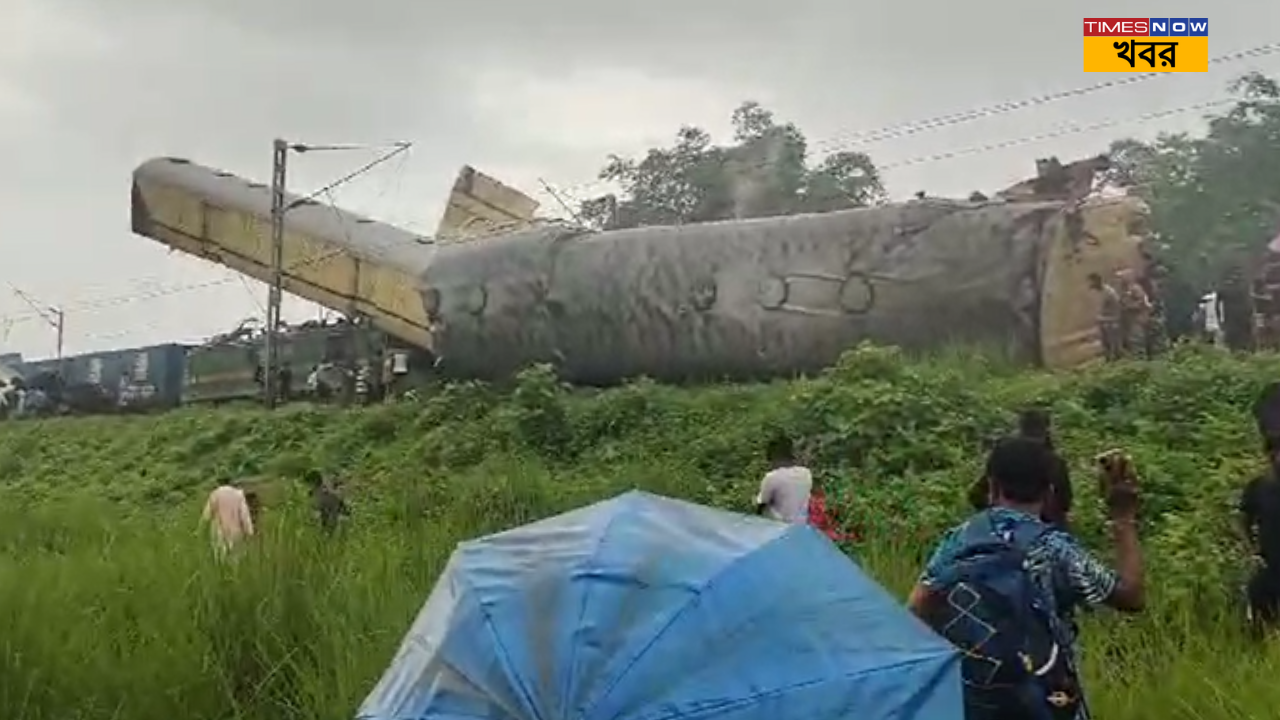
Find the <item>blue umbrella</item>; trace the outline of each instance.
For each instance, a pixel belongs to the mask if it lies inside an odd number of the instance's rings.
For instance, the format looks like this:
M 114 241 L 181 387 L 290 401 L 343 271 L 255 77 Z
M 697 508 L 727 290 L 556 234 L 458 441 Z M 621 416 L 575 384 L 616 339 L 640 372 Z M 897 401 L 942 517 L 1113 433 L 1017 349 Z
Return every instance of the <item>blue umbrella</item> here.
M 963 717 L 959 660 L 954 648 L 923 625 L 826 538 L 811 528 L 740 515 L 640 492 L 630 492 L 607 501 L 458 546 L 386 673 L 358 711 L 360 720 L 659 720 L 694 717 L 733 720 L 853 720 L 958 720 Z

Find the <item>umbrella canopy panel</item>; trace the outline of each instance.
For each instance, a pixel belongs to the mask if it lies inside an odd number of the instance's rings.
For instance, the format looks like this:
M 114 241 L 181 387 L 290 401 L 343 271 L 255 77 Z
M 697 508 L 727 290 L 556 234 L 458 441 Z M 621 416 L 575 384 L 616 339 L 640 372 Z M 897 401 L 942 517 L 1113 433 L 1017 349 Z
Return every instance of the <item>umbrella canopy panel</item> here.
M 638 491 L 556 517 L 459 546 L 384 676 L 357 713 L 362 720 L 470 719 L 553 720 L 704 718 L 820 720 L 855 717 L 864 720 L 955 720 L 963 715 L 957 652 L 909 613 L 815 529 L 735 514 Z

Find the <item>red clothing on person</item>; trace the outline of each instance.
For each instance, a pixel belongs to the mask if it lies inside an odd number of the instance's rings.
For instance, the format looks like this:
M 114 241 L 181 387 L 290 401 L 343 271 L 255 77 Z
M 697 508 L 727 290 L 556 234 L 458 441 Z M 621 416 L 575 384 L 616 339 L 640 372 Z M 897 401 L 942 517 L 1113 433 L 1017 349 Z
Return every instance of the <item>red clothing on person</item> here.
M 825 495 L 820 489 L 814 488 L 810 497 L 808 512 L 809 524 L 825 534 L 834 541 L 854 540 L 853 535 L 844 533 L 840 530 L 833 515 L 827 507 Z

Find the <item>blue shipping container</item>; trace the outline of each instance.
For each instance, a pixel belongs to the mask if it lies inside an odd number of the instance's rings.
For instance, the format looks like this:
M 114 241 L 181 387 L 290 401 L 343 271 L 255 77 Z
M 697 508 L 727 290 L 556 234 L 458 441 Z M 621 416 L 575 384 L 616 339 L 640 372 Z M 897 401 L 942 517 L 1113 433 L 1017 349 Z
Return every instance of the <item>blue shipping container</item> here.
M 161 345 L 85 354 L 66 357 L 61 360 L 48 359 L 27 363 L 28 373 L 60 372 L 68 384 L 88 383 L 101 386 L 118 399 L 123 399 L 126 403 L 141 402 L 169 407 L 178 405 L 181 399 L 187 346 L 172 343 Z

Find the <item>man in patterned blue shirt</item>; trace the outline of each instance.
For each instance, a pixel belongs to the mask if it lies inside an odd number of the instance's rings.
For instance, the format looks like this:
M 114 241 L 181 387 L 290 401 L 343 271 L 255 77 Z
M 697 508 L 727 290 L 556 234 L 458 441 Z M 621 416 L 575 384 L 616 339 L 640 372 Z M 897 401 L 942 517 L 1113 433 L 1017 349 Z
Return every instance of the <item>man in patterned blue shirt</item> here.
M 1106 605 L 1122 611 L 1137 612 L 1144 606 L 1144 585 L 1141 554 L 1136 531 L 1137 489 L 1131 466 L 1123 455 L 1112 452 L 1099 457 L 1103 488 L 1111 523 L 1117 558 L 1115 570 L 1093 557 L 1069 532 L 1045 524 L 1041 517 L 1050 490 L 1054 460 L 1043 444 L 1027 438 L 1011 437 L 999 441 L 989 455 L 986 468 L 992 504 L 946 534 L 934 552 L 909 599 L 908 606 L 923 619 L 929 617 L 931 604 L 945 592 L 939 580 L 961 557 L 976 535 L 991 534 L 993 538 L 1010 538 L 1016 533 L 1032 538 L 1022 566 L 1051 606 L 1047 610 L 1061 622 L 1056 629 L 1065 637 L 1068 662 L 1074 666 L 1076 636 L 1072 617 L 1075 607 Z M 1075 712 L 1075 720 L 1087 720 L 1088 712 L 1082 701 Z

